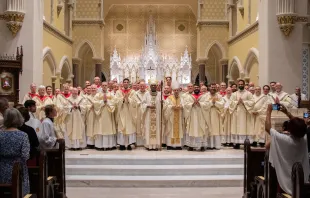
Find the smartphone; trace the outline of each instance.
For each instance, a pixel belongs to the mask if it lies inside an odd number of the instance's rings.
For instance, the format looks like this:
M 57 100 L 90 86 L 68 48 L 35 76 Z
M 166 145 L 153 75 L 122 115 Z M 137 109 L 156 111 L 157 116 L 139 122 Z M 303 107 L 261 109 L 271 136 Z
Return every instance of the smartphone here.
M 280 110 L 280 105 L 278 104 L 272 104 L 272 109 L 275 110 Z
M 309 113 L 304 113 L 303 116 L 303 118 L 309 118 Z

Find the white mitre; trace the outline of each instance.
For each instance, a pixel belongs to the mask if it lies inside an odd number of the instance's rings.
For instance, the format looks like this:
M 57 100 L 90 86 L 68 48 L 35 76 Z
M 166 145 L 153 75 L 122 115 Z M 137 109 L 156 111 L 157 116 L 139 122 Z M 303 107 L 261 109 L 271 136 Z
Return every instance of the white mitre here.
M 177 81 L 173 81 L 171 85 L 172 90 L 179 89 L 180 87 L 179 83 Z
M 155 79 L 150 79 L 149 82 L 150 85 L 157 85 L 157 80 Z

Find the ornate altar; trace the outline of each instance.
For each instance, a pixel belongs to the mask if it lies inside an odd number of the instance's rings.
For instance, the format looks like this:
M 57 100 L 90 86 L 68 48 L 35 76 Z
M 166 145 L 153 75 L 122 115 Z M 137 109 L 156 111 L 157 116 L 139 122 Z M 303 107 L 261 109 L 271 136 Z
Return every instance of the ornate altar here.
M 9 56 L 9 55 L 0 56 L 0 97 L 3 98 L 7 98 L 11 103 L 18 104 L 19 100 L 19 77 L 22 71 L 23 53 L 23 48 L 21 47 L 17 47 L 17 51 L 16 55 Z
M 146 33 L 144 41 L 144 44 L 141 55 L 137 57 L 129 56 L 126 57 L 122 60 L 120 55 L 115 48 L 113 53 L 110 58 L 110 63 L 111 79 L 117 79 L 119 82 L 126 78 L 130 79 L 132 81 L 136 81 L 140 79 L 144 79 L 147 84 L 150 79 L 155 79 L 158 81 L 164 80 L 165 77 L 172 77 L 173 80 L 177 80 L 180 84 L 185 85 L 191 82 L 191 78 L 192 58 L 188 51 L 187 45 L 185 50 L 180 59 L 174 56 L 162 55 L 159 51 L 154 19 L 151 15 L 147 24 Z

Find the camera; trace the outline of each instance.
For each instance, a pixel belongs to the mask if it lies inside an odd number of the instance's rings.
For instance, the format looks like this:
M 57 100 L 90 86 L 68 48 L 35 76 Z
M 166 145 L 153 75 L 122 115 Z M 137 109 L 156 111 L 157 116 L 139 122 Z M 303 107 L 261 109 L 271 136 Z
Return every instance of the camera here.
M 303 118 L 309 118 L 309 113 L 304 113 L 303 116 Z
M 280 110 L 280 105 L 278 104 L 272 104 L 272 110 Z

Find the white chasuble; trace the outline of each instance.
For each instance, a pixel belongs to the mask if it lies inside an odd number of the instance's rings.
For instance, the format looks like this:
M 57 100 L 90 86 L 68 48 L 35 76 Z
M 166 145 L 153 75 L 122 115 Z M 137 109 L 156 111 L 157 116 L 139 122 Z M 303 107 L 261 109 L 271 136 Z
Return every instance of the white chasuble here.
M 116 146 L 116 130 L 114 117 L 113 113 L 115 110 L 115 100 L 113 96 L 110 92 L 101 92 L 96 94 L 94 101 L 94 110 L 95 114 L 98 118 L 98 123 L 96 120 L 95 125 L 94 134 L 95 146 L 97 148 L 112 148 Z
M 117 91 L 115 99 L 116 101 L 117 114 L 116 119 L 118 133 L 117 136 L 117 143 L 123 146 L 127 146 L 132 144 L 136 142 L 136 126 L 134 118 L 134 116 L 136 112 L 136 106 L 135 91 L 133 91 L 129 89 L 123 89 Z
M 274 105 L 278 97 L 280 104 L 284 105 L 287 109 L 293 108 L 294 107 L 294 103 L 290 97 L 291 96 L 287 93 L 283 91 L 279 92 L 275 92 L 269 95 L 271 96 L 273 100 L 273 103 Z
M 250 112 L 252 109 L 254 105 L 254 101 L 253 94 L 245 90 L 241 91 L 238 91 L 232 94 L 231 99 L 231 101 L 229 109 L 231 114 L 232 114 L 232 118 L 231 123 L 232 121 L 231 130 L 232 138 L 232 142 L 238 144 L 243 144 L 246 138 L 249 138 L 250 141 L 253 142 L 254 136 L 254 125 Z M 243 103 L 239 103 L 239 102 L 240 97 L 242 99 Z
M 220 94 L 216 93 L 213 95 L 209 93 L 208 93 L 203 96 L 203 101 L 206 101 L 201 105 L 203 113 L 203 114 L 207 124 L 208 128 L 208 139 L 207 146 L 211 148 L 214 148 L 219 149 L 221 146 L 222 123 L 221 114 L 222 116 L 222 114 L 225 102 Z
M 145 105 L 147 102 L 147 98 L 149 94 L 148 91 L 141 92 L 140 90 L 136 92 L 135 103 L 136 101 L 136 107 L 137 107 L 135 112 L 134 119 L 136 124 L 137 138 L 140 137 L 144 137 L 144 133 L 145 131 L 141 128 L 143 128 L 142 124 L 143 114 L 146 109 Z
M 161 132 L 161 96 L 160 92 L 156 92 L 154 93 L 149 91 L 145 93 L 145 103 L 140 104 L 141 119 L 142 127 L 142 131 L 145 131 L 144 136 L 145 141 L 145 145 L 144 146 L 148 149 L 159 149 L 161 146 L 160 138 Z M 146 106 L 152 106 L 156 108 L 149 108 Z
M 57 116 L 54 119 L 54 125 L 56 130 L 56 134 L 58 138 L 64 138 L 64 136 L 66 129 L 66 125 L 67 121 L 66 118 L 68 114 L 69 114 L 71 109 L 69 105 L 70 104 L 68 100 L 61 94 L 57 94 L 59 95 L 54 96 L 54 104 L 56 108 L 57 112 Z
M 265 115 L 266 115 L 266 113 L 268 105 L 269 104 L 271 103 L 270 99 L 268 95 L 261 94 L 260 96 L 255 95 L 253 96 L 255 101 L 255 103 L 252 110 L 251 111 L 252 114 L 251 115 L 253 119 L 254 123 L 254 129 L 255 141 L 261 143 L 265 143 L 265 119 L 261 119 L 260 116 Z
M 27 100 L 33 100 L 34 96 L 35 97 L 39 95 L 36 93 L 30 93 L 30 92 L 26 94 L 25 95 L 22 102 L 23 106 L 24 104 Z
M 166 105 L 165 110 L 165 119 L 167 119 L 167 146 L 174 147 L 180 147 L 182 146 L 183 136 L 183 110 L 181 109 L 175 109 L 176 106 L 183 107 L 183 99 L 179 96 L 177 99 L 173 94 L 166 99 L 165 104 Z
M 69 148 L 75 148 L 73 149 L 81 148 L 85 148 L 86 146 L 86 136 L 85 131 L 84 116 L 86 112 L 86 107 L 84 99 L 80 96 L 74 97 L 71 95 L 68 99 L 69 103 L 70 111 L 68 115 L 67 114 L 66 132 L 65 136 L 66 146 Z M 74 109 L 74 105 L 76 106 Z
M 231 101 L 231 96 L 225 95 L 223 98 L 224 102 L 225 102 L 222 114 L 222 121 L 223 125 L 222 129 L 223 129 L 221 136 L 223 137 L 222 139 L 222 143 L 231 143 L 231 121 L 232 117 L 230 111 L 229 112 L 229 108 Z
M 85 102 L 86 108 L 86 114 L 85 118 L 86 132 L 87 145 L 94 145 L 94 136 L 93 138 L 95 131 L 95 121 L 97 117 L 95 114 L 94 107 L 94 103 L 95 95 L 84 95 Z
M 45 118 L 45 114 L 44 110 L 45 106 L 49 105 L 53 105 L 54 104 L 50 97 L 46 96 L 37 96 L 32 99 L 36 102 L 36 112 L 35 114 L 36 116 L 40 121 L 44 119 Z
M 184 110 L 185 126 L 186 130 L 185 145 L 186 145 L 193 148 L 199 149 L 206 146 L 206 140 L 207 136 L 206 132 L 207 128 L 206 122 L 204 118 L 201 106 L 205 104 L 205 96 L 204 98 L 202 94 L 185 94 L 183 95 L 184 103 Z M 198 103 L 196 104 L 194 106 L 194 103 Z

